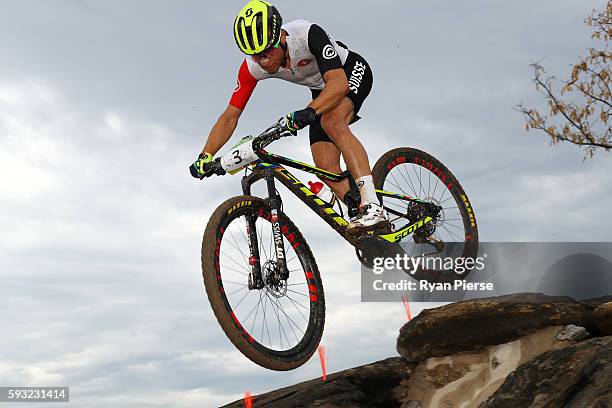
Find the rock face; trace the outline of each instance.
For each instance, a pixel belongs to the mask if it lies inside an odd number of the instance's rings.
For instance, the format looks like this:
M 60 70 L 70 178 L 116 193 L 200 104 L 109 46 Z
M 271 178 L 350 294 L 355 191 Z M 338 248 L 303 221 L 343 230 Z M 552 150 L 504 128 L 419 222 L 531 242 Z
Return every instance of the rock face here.
M 598 330 L 604 335 L 612 335 L 612 302 L 608 302 L 601 305 L 594 310 L 593 315 L 594 320 Z
M 522 365 L 508 376 L 503 384 L 486 402 L 482 404 L 480 408 L 501 408 L 528 407 L 532 408 L 547 407 L 612 407 L 612 336 L 587 340 L 566 348 L 547 352 L 533 359 Z
M 556 334 L 564 328 L 560 325 L 537 330 L 533 333 L 507 343 L 489 347 L 479 353 L 465 353 L 455 354 L 443 357 L 434 357 L 424 360 L 417 366 L 406 384 L 407 388 L 406 401 L 419 401 L 422 407 L 438 407 L 443 406 L 454 407 L 475 408 L 495 392 L 504 381 L 507 375 L 532 358 L 550 350 L 560 349 L 572 343 L 557 340 Z
M 567 297 L 555 297 L 529 293 L 464 301 L 424 311 L 401 328 L 396 348 L 403 357 L 396 357 L 329 375 L 324 383 L 320 378 L 253 397 L 253 408 L 315 407 L 328 408 L 379 407 L 423 408 L 453 407 L 472 408 L 513 408 L 517 407 L 544 408 L 612 407 L 612 303 L 608 297 L 579 302 Z M 244 407 L 243 401 L 239 400 L 225 407 Z
M 397 352 L 409 361 L 419 361 L 430 357 L 443 356 L 460 352 L 471 352 L 483 350 L 487 346 L 505 343 L 516 339 L 535 330 L 549 326 L 573 324 L 584 327 L 588 322 L 589 311 L 577 301 L 567 297 L 554 297 L 541 294 L 521 294 L 462 301 L 433 309 L 425 310 L 401 328 L 397 343 Z
M 578 301 L 583 305 L 583 306 L 589 310 L 594 310 L 598 307 L 606 303 L 612 302 L 612 295 L 608 295 L 600 297 L 596 298 L 592 298 Z
M 401 384 L 410 376 L 410 373 L 415 366 L 400 357 L 394 357 L 371 364 L 350 369 L 329 375 L 324 383 L 320 378 L 253 397 L 253 407 L 260 408 L 315 407 L 327 408 L 380 407 L 400 407 L 400 401 L 405 397 L 406 387 Z M 244 408 L 243 400 L 239 400 L 224 407 Z

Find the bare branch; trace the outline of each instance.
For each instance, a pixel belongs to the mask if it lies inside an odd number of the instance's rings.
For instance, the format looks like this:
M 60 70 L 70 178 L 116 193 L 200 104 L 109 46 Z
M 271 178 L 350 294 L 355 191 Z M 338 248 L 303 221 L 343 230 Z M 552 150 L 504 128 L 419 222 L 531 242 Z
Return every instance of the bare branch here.
M 551 139 L 552 145 L 561 141 L 568 142 L 584 148 L 585 157 L 592 157 L 596 149 L 612 150 L 612 129 L 608 121 L 612 122 L 612 95 L 610 82 L 612 75 L 610 65 L 612 54 L 609 50 L 609 42 L 612 38 L 612 0 L 608 0 L 605 9 L 600 12 L 594 11 L 584 22 L 594 30 L 590 38 L 603 42 L 601 49 L 589 48 L 587 57 L 581 58 L 571 69 L 570 78 L 565 81 L 559 95 L 552 89 L 556 78 L 552 76 L 546 77 L 544 68 L 540 61 L 529 64 L 534 70 L 533 82 L 537 91 L 542 94 L 548 106 L 549 115 L 540 114 L 536 109 L 528 108 L 521 103 L 517 108 L 524 116 L 526 130 L 533 129 L 545 132 Z M 573 95 L 573 99 L 565 100 L 560 97 L 565 94 Z

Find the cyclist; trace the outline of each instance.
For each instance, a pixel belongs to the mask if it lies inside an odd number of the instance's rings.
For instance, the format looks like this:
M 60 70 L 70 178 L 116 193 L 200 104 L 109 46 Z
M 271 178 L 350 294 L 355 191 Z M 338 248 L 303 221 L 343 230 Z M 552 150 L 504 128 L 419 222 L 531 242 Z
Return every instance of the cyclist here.
M 275 6 L 265 1 L 252 0 L 240 10 L 234 22 L 234 35 L 237 45 L 246 56 L 239 69 L 237 84 L 227 107 L 211 130 L 202 152 L 189 169 L 194 177 L 201 178 L 215 154 L 229 140 L 246 105 L 258 81 L 269 78 L 278 78 L 309 87 L 312 93 L 312 100 L 307 107 L 287 114 L 284 119 L 287 126 L 296 131 L 309 125 L 310 146 L 315 165 L 330 172 L 341 173 L 340 153 L 359 188 L 360 197 L 355 197 L 349 190 L 348 179 L 336 182 L 324 181 L 347 205 L 359 203 L 359 214 L 346 227 L 355 234 L 388 224 L 385 213 L 377 198 L 366 151 L 361 143 L 350 130 L 349 125 L 359 119 L 358 113 L 372 86 L 372 72 L 365 59 L 328 35 L 320 26 L 304 20 L 296 20 L 282 25 L 282 18 Z

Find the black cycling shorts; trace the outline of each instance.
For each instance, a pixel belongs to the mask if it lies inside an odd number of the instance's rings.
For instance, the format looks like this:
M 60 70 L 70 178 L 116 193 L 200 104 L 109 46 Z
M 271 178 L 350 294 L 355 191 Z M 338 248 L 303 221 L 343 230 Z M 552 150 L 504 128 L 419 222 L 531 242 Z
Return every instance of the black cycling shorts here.
M 357 114 L 366 98 L 369 94 L 371 90 L 373 82 L 373 77 L 371 69 L 366 60 L 362 56 L 350 50 L 345 63 L 343 66 L 349 85 L 349 91 L 346 96 L 353 104 L 353 111 L 354 117 L 350 123 L 352 124 L 361 118 Z M 322 141 L 333 142 L 322 128 L 319 117 L 315 123 L 311 124 L 309 130 L 310 144 Z M 313 100 L 323 91 L 311 89 Z

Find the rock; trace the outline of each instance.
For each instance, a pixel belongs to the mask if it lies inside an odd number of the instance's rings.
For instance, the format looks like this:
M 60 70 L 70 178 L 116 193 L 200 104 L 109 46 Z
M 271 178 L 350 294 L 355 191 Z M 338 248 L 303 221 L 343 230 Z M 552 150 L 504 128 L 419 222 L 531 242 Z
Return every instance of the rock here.
M 590 312 L 589 317 L 587 323 L 585 327 L 589 332 L 597 336 L 606 335 L 612 334 L 612 330 L 605 328 L 610 326 L 605 324 L 605 320 L 610 318 L 610 316 L 607 317 L 599 314 L 599 319 L 595 317 L 594 311 L 598 308 L 607 303 L 612 302 L 612 295 L 608 295 L 595 298 L 586 299 L 578 301 Z M 597 324 L 596 320 L 600 320 L 603 325 L 604 329 L 602 330 Z M 604 310 L 602 309 L 600 313 Z
M 487 298 L 467 300 L 432 309 L 427 309 L 402 327 L 397 342 L 397 351 L 409 361 L 418 361 L 435 356 L 441 356 L 463 352 L 471 352 L 483 350 L 487 346 L 509 342 L 540 328 L 551 326 L 572 324 L 586 326 L 590 315 L 587 309 L 578 302 L 568 297 L 557 297 L 534 293 L 518 294 Z
M 409 378 L 411 372 L 415 365 L 407 362 L 400 357 L 393 357 L 375 363 L 353 368 L 329 375 L 324 383 L 321 378 L 308 381 L 253 397 L 253 406 L 257 408 L 315 407 L 323 408 L 376 407 L 400 407 L 400 400 L 404 398 L 406 388 L 400 384 Z M 238 400 L 224 407 L 243 408 L 243 400 Z
M 605 336 L 612 335 L 612 302 L 608 302 L 601 305 L 594 310 L 593 315 L 594 322 L 598 330 Z
M 458 380 L 471 371 L 470 366 L 463 364 L 443 363 L 435 365 L 432 369 L 424 371 L 423 378 L 437 388 L 441 388 L 450 383 Z
M 252 399 L 256 408 L 312 407 L 327 408 L 392 407 L 415 408 L 459 407 L 468 408 L 512 408 L 516 407 L 545 408 L 612 407 L 612 336 L 580 340 L 590 333 L 596 336 L 612 331 L 612 303 L 601 298 L 578 302 L 570 298 L 528 293 L 464 301 L 424 311 L 401 329 L 396 347 L 403 357 L 391 358 L 329 375 L 324 383 L 320 378 L 256 396 Z M 243 408 L 243 401 L 239 400 L 225 407 Z
M 425 408 L 443 407 L 455 407 L 474 408 L 491 396 L 503 383 L 507 375 L 524 363 L 545 352 L 561 348 L 573 343 L 557 340 L 555 336 L 563 326 L 553 326 L 538 330 L 511 342 L 488 347 L 483 352 L 470 354 L 462 353 L 441 357 L 434 357 L 421 361 L 411 374 L 406 384 L 407 389 L 406 400 L 413 400 L 420 401 Z
M 605 295 L 607 296 L 602 296 L 600 297 L 581 300 L 579 301 L 583 306 L 589 310 L 594 310 L 598 307 L 606 303 L 611 302 L 612 302 L 612 295 Z
M 478 408 L 503 408 L 528 407 L 533 408 L 564 407 L 568 408 L 587 407 L 612 407 L 612 340 L 612 336 L 586 340 L 564 348 L 547 352 L 527 362 L 508 375 L 499 389 Z
M 585 339 L 590 337 L 590 333 L 583 327 L 574 325 L 567 325 L 561 330 L 557 333 L 556 338 L 559 340 L 567 340 L 576 341 Z

